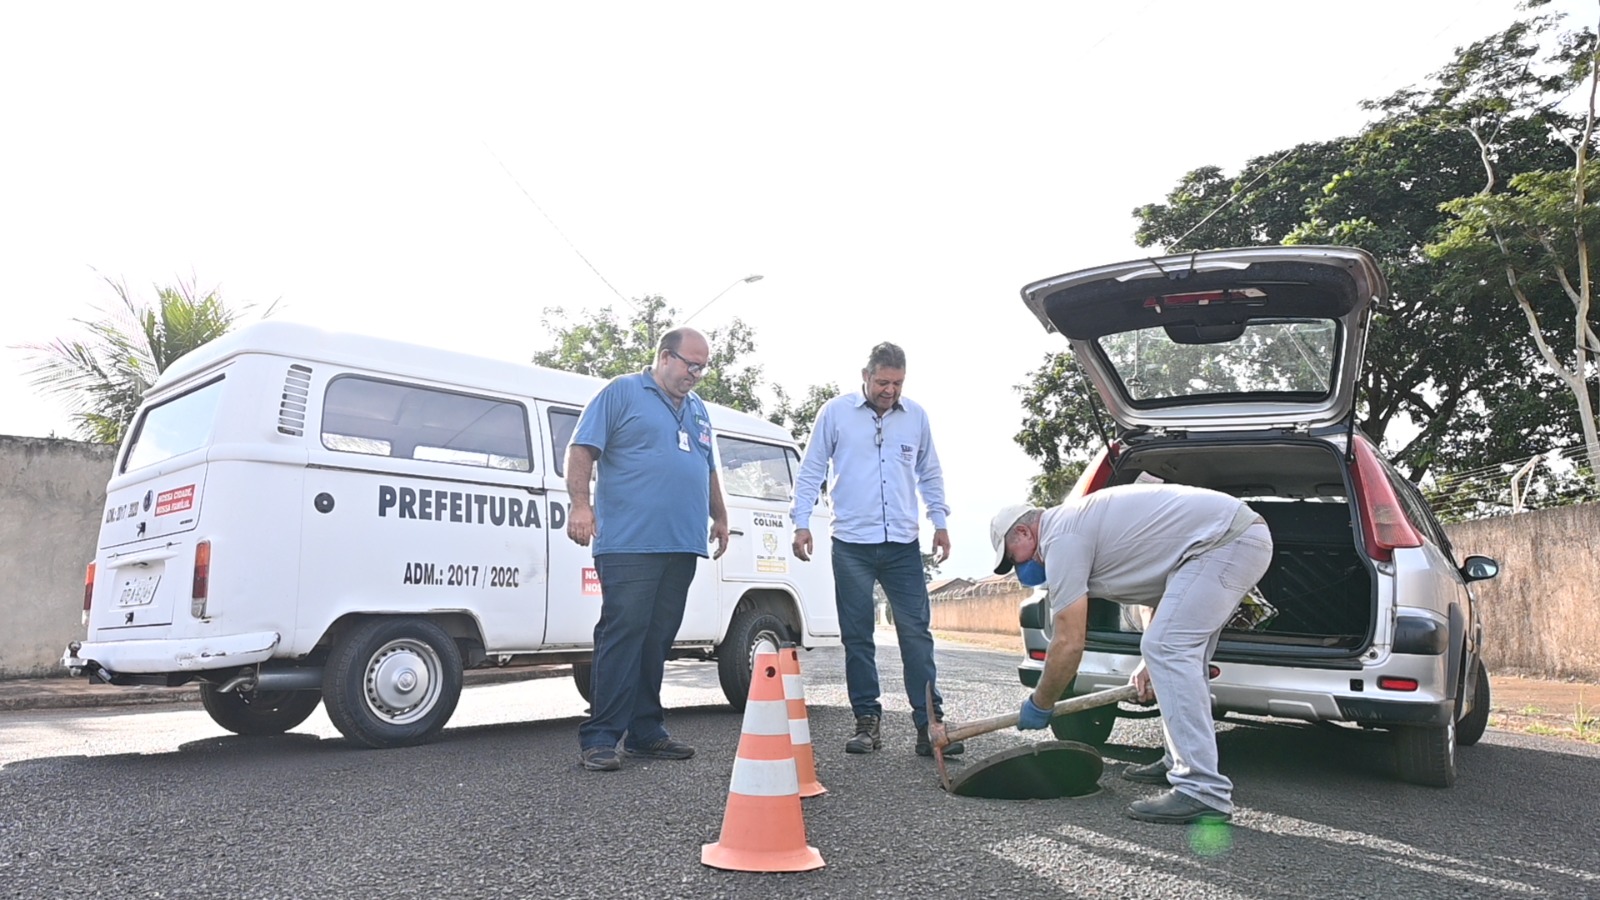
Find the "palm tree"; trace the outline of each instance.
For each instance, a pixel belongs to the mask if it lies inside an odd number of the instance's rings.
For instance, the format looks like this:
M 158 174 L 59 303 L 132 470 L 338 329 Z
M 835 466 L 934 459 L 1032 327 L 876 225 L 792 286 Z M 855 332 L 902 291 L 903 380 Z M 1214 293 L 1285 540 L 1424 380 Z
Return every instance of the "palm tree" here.
M 59 338 L 46 344 L 25 345 L 36 352 L 37 364 L 30 370 L 34 385 L 64 397 L 81 438 L 97 442 L 119 444 L 144 394 L 167 366 L 184 354 L 228 332 L 244 311 L 229 309 L 214 288 L 201 296 L 193 283 L 157 288 L 156 303 L 142 306 L 131 298 L 125 284 L 106 279 L 123 307 L 106 313 L 101 320 L 76 319 L 89 332 L 81 339 Z

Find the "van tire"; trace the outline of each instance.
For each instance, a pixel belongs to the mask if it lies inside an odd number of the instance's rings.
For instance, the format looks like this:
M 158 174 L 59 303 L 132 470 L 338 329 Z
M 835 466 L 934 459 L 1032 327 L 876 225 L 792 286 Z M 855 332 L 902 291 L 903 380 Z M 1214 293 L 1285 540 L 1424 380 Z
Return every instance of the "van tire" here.
M 220 691 L 216 685 L 202 684 L 200 688 L 201 702 L 207 713 L 217 725 L 235 734 L 247 736 L 261 736 L 282 734 L 304 722 L 315 710 L 321 699 L 321 691 Z
M 576 662 L 571 664 L 572 677 L 577 690 L 584 701 L 592 704 L 592 692 L 593 662 Z
M 347 739 L 362 746 L 379 749 L 415 745 L 431 739 L 445 726 L 459 701 L 463 680 L 462 656 L 454 639 L 435 623 L 425 619 L 406 617 L 375 617 L 356 623 L 336 643 L 325 668 L 323 691 L 326 709 L 332 722 Z
M 719 679 L 726 698 L 735 711 L 741 712 L 745 709 L 750 689 L 755 649 L 759 642 L 766 640 L 778 646 L 791 640 L 788 626 L 783 620 L 763 606 L 753 605 L 741 609 L 735 614 L 717 651 Z

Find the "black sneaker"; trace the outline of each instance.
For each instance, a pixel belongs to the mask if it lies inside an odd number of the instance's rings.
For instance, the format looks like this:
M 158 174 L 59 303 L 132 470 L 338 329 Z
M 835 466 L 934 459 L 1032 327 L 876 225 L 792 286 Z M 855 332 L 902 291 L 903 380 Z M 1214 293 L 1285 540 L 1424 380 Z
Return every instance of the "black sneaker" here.
M 1168 775 L 1169 769 L 1163 759 L 1147 764 L 1130 766 L 1123 770 L 1121 777 L 1125 780 L 1139 783 L 1163 785 L 1169 784 Z
M 580 750 L 580 764 L 582 768 L 592 771 L 615 771 L 621 769 L 621 761 L 615 749 L 608 747 L 591 747 Z
M 1135 801 L 1125 810 L 1130 817 L 1143 821 L 1166 824 L 1187 824 L 1201 821 L 1226 822 L 1231 818 L 1231 813 L 1221 811 L 1175 789 L 1171 789 L 1152 798 Z
M 858 716 L 856 722 L 856 732 L 852 738 L 847 741 L 845 749 L 847 753 L 858 754 L 870 753 L 878 749 L 881 743 L 880 736 L 880 721 L 878 716 Z
M 919 726 L 917 730 L 917 737 L 915 747 L 916 754 L 925 757 L 930 757 L 934 755 L 929 733 L 927 727 Z M 944 746 L 942 753 L 946 756 L 958 755 L 964 752 L 964 743 L 957 741 Z
M 695 754 L 695 749 L 691 746 L 667 736 L 651 743 L 635 746 L 625 746 L 625 751 L 629 756 L 647 758 L 674 760 L 682 760 L 692 758 Z

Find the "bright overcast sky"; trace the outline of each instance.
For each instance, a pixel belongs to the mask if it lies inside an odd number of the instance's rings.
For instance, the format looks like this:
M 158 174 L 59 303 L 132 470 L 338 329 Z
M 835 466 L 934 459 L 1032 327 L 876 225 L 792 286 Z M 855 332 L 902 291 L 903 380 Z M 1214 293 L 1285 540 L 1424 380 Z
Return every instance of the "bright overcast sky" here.
M 1352 0 L 1324 3 L 1128 0 L 1112 3 L 617 3 L 419 4 L 13 3 L 0 8 L 0 279 L 6 313 L 0 339 L 0 434 L 71 436 L 63 407 L 29 386 L 22 344 L 67 335 L 116 299 L 102 279 L 124 280 L 141 300 L 180 278 L 218 289 L 232 305 L 278 303 L 276 317 L 522 361 L 544 345 L 543 307 L 590 310 L 657 293 L 686 314 L 751 273 L 692 323 L 711 329 L 738 315 L 753 327 L 766 376 L 797 394 L 814 382 L 855 386 L 869 346 L 890 339 L 908 351 L 907 394 L 929 408 L 947 480 L 954 552 L 944 576 L 985 574 L 988 518 L 997 507 L 1023 498 L 1035 465 L 1011 441 L 1023 416 L 1015 387 L 1061 343 L 1024 311 L 1017 288 L 1039 277 L 1145 254 L 1132 243 L 1134 206 L 1161 200 L 1183 172 L 1212 163 L 1234 173 L 1247 158 L 1357 131 L 1366 118 L 1357 103 L 1415 82 L 1451 59 L 1453 48 L 1504 28 L 1516 15 L 1514 0 Z M 1595 3 L 1569 0 L 1555 5 L 1593 21 Z

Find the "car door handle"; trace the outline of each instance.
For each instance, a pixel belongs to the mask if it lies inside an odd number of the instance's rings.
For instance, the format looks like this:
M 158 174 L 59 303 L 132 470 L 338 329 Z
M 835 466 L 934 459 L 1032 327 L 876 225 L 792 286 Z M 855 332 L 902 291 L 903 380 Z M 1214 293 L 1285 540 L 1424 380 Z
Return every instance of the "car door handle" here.
M 744 531 L 737 529 L 730 529 L 729 532 L 730 536 L 744 536 Z

